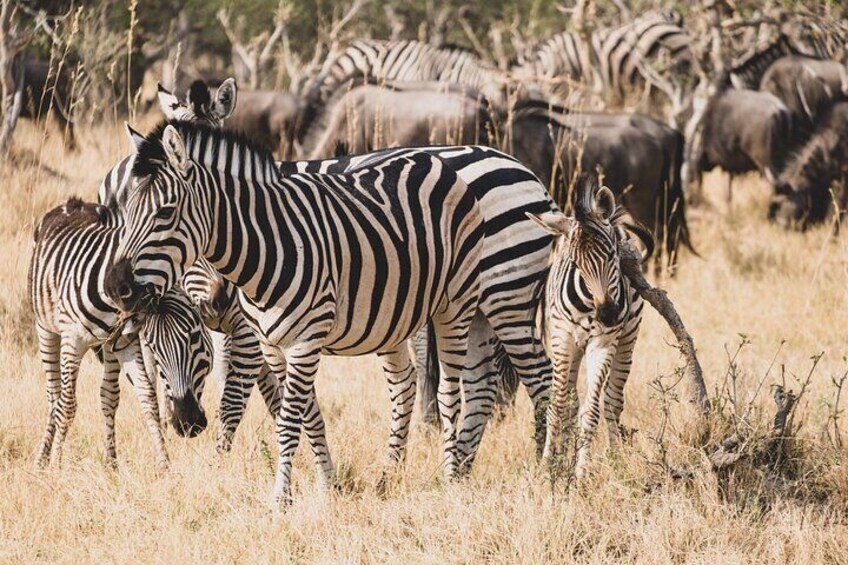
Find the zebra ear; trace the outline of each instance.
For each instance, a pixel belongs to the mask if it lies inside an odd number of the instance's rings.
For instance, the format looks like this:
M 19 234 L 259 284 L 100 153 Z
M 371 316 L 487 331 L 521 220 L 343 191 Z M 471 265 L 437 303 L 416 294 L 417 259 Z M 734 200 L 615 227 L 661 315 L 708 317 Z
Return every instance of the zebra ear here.
M 221 84 L 216 93 L 212 111 L 216 118 L 223 120 L 229 118 L 235 110 L 237 97 L 237 86 L 234 78 L 228 78 Z
M 615 212 L 616 208 L 615 198 L 611 190 L 607 186 L 602 186 L 596 194 L 593 205 L 593 209 L 596 214 L 605 220 L 609 220 Z
M 133 128 L 128 122 L 124 122 L 125 128 L 126 133 L 130 141 L 133 151 L 137 153 L 141 145 L 145 141 L 145 136 Z
M 162 135 L 162 145 L 169 163 L 181 174 L 186 172 L 188 168 L 188 158 L 184 142 L 180 135 L 172 125 L 168 125 L 165 129 Z
M 176 110 L 179 109 L 182 104 L 176 96 L 165 88 L 159 83 L 157 83 L 159 104 L 162 111 L 167 119 L 175 119 L 176 115 L 175 114 Z
M 565 235 L 568 233 L 571 226 L 571 220 L 561 212 L 557 211 L 552 211 L 540 215 L 536 215 L 528 212 L 525 213 L 527 217 L 535 222 L 541 228 L 551 234 L 556 236 Z

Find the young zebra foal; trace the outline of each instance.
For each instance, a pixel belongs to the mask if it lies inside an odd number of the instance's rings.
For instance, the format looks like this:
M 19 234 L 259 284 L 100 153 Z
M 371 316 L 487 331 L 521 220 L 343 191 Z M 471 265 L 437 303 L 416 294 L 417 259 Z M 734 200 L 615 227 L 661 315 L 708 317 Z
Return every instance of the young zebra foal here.
M 538 311 L 543 342 L 554 364 L 554 378 L 550 403 L 547 413 L 547 438 L 543 458 L 554 463 L 563 446 L 562 432 L 565 424 L 572 424 L 577 410 L 577 376 L 583 355 L 587 357 L 587 395 L 579 410 L 579 437 L 575 473 L 579 478 L 585 469 L 590 443 L 599 422 L 601 394 L 604 393 L 604 412 L 611 443 L 620 441 L 619 419 L 623 406 L 623 389 L 630 372 L 633 350 L 638 334 L 643 302 L 621 272 L 618 245 L 630 239 L 627 231 L 631 231 L 645 243 L 650 254 L 654 243 L 648 231 L 625 222 L 623 209 L 617 208 L 613 194 L 607 187 L 599 187 L 597 176 L 583 174 L 575 184 L 574 217 L 570 219 L 558 211 L 538 216 L 528 214 L 540 227 L 557 237 L 550 259 L 550 272 Z
M 153 440 L 160 471 L 168 467 L 168 460 L 159 421 L 155 384 L 147 372 L 138 338 L 140 334 L 153 351 L 154 362 L 165 382 L 175 429 L 182 435 L 194 436 L 206 426 L 206 419 L 199 402 L 203 382 L 211 365 L 211 341 L 193 305 L 182 291 L 174 289 L 164 294 L 152 310 L 129 318 L 122 316 L 105 291 L 105 270 L 117 249 L 124 225 L 122 217 L 108 208 L 71 198 L 65 205 L 53 209 L 44 216 L 35 231 L 35 246 L 29 266 L 29 296 L 35 316 L 41 360 L 47 377 L 47 395 L 51 407 L 47 426 L 36 462 L 41 468 L 48 463 L 52 451 L 55 460 L 60 461 L 62 445 L 76 412 L 76 381 L 82 356 L 91 348 L 102 345 L 104 373 L 101 389 L 101 406 L 105 421 L 106 459 L 114 466 L 116 458 L 114 424 L 119 398 L 118 376 L 121 369 L 127 374 L 141 403 L 144 421 Z M 137 293 L 125 298 L 138 301 Z

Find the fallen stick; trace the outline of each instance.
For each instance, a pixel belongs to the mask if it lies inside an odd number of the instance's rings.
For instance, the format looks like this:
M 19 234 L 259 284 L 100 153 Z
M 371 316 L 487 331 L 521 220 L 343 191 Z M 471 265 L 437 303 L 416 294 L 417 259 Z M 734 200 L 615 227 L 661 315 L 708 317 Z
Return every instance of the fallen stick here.
M 704 416 L 710 412 L 710 405 L 703 377 L 702 369 L 697 357 L 692 337 L 687 331 L 674 305 L 668 297 L 665 291 L 652 287 L 643 276 L 642 269 L 643 256 L 628 242 L 622 242 L 619 247 L 621 266 L 622 271 L 638 294 L 656 310 L 665 320 L 677 339 L 680 351 L 686 362 L 685 372 L 689 380 L 690 401 L 698 407 Z

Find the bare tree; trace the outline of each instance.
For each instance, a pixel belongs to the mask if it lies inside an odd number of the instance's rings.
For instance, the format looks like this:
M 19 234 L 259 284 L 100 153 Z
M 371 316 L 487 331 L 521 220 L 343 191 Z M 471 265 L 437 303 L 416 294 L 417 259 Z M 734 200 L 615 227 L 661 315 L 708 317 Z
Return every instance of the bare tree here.
M 291 8 L 286 2 L 281 0 L 276 11 L 274 19 L 274 28 L 270 33 L 266 31 L 247 40 L 245 38 L 245 20 L 243 16 L 237 17 L 235 23 L 231 22 L 229 11 L 222 9 L 217 12 L 217 19 L 221 24 L 232 48 L 234 66 L 237 80 L 242 84 L 249 84 L 252 90 L 257 90 L 261 88 L 264 73 L 272 60 L 275 46 L 282 39 L 286 25 L 291 16 Z
M 16 4 L 13 0 L 0 0 L 0 87 L 2 95 L 2 110 L 2 124 L 0 124 L 0 157 L 5 159 L 11 144 L 11 140 L 22 108 L 24 87 L 23 74 L 24 65 L 18 60 L 20 54 L 30 42 L 34 33 L 34 29 L 24 29 L 20 19 L 20 13 Z

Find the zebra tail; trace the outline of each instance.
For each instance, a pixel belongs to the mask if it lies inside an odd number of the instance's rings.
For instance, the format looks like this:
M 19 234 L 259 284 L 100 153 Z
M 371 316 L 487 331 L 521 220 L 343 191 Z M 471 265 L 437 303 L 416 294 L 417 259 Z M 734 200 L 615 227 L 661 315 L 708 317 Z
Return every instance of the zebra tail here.
M 437 396 L 440 377 L 440 369 L 435 330 L 432 321 L 429 321 L 426 326 L 427 336 L 427 350 L 424 369 L 424 375 L 420 375 L 423 381 L 421 405 L 423 409 L 422 418 L 425 422 L 438 425 L 440 421 L 438 409 L 438 401 Z

